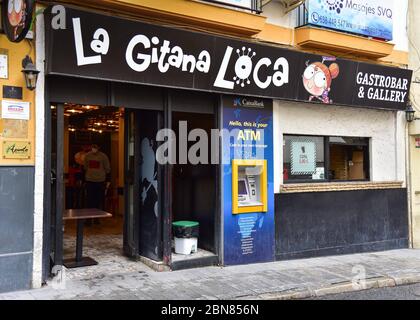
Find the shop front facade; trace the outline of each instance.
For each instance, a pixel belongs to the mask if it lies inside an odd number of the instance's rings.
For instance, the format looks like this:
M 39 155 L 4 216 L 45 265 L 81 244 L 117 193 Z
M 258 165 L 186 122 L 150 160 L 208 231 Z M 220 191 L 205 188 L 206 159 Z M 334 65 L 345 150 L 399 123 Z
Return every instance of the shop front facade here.
M 119 191 L 125 202 L 124 231 L 124 251 L 126 255 L 163 264 L 173 270 L 210 265 L 234 265 L 330 255 L 406 248 L 410 246 L 407 198 L 406 159 L 407 154 L 405 109 L 409 98 L 411 70 L 336 57 L 326 52 L 307 52 L 249 40 L 244 34 L 252 31 L 231 26 L 231 32 L 217 34 L 187 30 L 177 25 L 169 26 L 133 17 L 111 15 L 99 10 L 68 4 L 45 6 L 36 21 L 36 66 L 41 71 L 36 90 L 34 121 L 36 125 L 35 171 L 28 185 L 36 191 L 26 198 L 33 200 L 35 211 L 33 248 L 26 275 L 32 280 L 15 288 L 5 286 L 5 290 L 34 287 L 44 282 L 63 264 L 62 241 L 63 184 L 65 172 L 62 140 L 65 135 L 65 105 L 101 106 L 123 109 L 125 148 L 121 149 L 124 180 Z M 208 256 L 186 262 L 174 260 L 172 253 L 172 221 L 193 220 L 200 222 L 199 247 L 209 252 Z M 144 147 L 144 140 L 153 156 L 150 164 Z

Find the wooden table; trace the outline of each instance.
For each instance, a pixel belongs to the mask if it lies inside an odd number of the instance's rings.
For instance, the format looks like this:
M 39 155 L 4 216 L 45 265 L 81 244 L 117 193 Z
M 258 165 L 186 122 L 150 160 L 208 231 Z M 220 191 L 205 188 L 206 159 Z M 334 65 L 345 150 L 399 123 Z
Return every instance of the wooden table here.
M 83 257 L 83 234 L 84 224 L 86 219 L 93 219 L 108 218 L 112 217 L 112 214 L 98 209 L 70 209 L 65 211 L 63 216 L 63 220 L 77 220 L 77 231 L 76 250 L 76 254 L 75 259 L 68 259 L 64 260 L 64 265 L 68 268 L 73 268 L 89 266 L 95 265 L 99 264 L 94 259 L 87 257 Z

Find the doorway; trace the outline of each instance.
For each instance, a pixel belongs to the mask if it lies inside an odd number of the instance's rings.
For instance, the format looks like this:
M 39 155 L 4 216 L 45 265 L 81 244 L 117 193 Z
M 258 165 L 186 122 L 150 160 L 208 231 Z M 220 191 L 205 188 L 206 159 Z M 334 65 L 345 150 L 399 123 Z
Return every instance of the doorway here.
M 123 160 L 124 140 L 123 130 L 124 124 L 124 109 L 119 108 L 66 103 L 57 107 L 64 108 L 64 138 L 63 142 L 64 160 L 64 183 L 65 187 L 64 200 L 64 213 L 72 209 L 74 213 L 84 209 L 95 210 L 100 210 L 109 214 L 111 218 L 101 218 L 85 219 L 83 227 L 83 235 L 79 236 L 83 241 L 81 248 L 84 257 L 88 257 L 102 266 L 104 262 L 113 261 L 113 265 L 108 263 L 109 269 L 116 269 L 118 264 L 124 263 L 121 250 L 123 239 L 124 199 L 119 191 L 124 186 L 123 171 Z M 64 218 L 63 243 L 63 253 L 64 265 L 69 268 L 74 264 L 80 221 Z M 82 269 L 71 269 L 71 275 L 81 274 Z
M 62 221 L 67 208 L 86 206 L 86 192 L 75 192 L 71 188 L 81 173 L 77 171 L 69 172 L 78 152 L 88 151 L 92 144 L 98 144 L 109 159 L 111 169 L 108 177 L 109 181 L 103 208 L 113 216 L 108 220 L 104 219 L 85 227 L 84 253 L 98 259 L 99 264 L 82 273 L 96 272 L 108 260 L 95 256 L 100 252 L 108 252 L 107 259 L 117 257 L 119 272 L 127 268 L 133 270 L 144 268 L 143 262 L 157 270 L 167 270 L 167 266 L 173 270 L 218 264 L 220 213 L 218 202 L 219 165 L 182 166 L 157 163 L 155 155 L 160 143 L 156 141 L 156 132 L 162 128 L 176 129 L 179 121 L 187 121 L 190 130 L 200 128 L 206 131 L 218 127 L 217 120 L 218 97 L 208 94 L 80 79 L 73 82 L 71 78 L 49 77 L 47 101 L 60 101 L 47 104 L 46 117 L 46 171 L 45 184 L 52 186 L 46 191 L 45 230 L 49 230 L 50 236 L 44 244 L 44 265 L 49 272 L 43 278 L 48 279 L 52 267 L 63 264 L 63 259 L 74 255 L 76 225 Z M 175 254 L 172 233 L 172 222 L 181 219 L 195 220 L 200 224 L 199 254 L 180 257 Z M 115 239 L 107 243 L 105 237 Z M 182 188 L 191 191 L 180 193 Z M 98 245 L 104 246 L 105 250 L 98 249 Z M 200 188 L 206 192 L 197 193 Z
M 79 278 L 88 277 L 101 272 L 105 274 L 129 271 L 142 271 L 146 266 L 131 259 L 141 256 L 158 261 L 162 260 L 161 223 L 159 193 L 159 181 L 161 174 L 154 157 L 157 146 L 155 139 L 156 132 L 162 125 L 162 113 L 158 111 L 136 110 L 115 107 L 66 103 L 51 104 L 51 177 L 51 187 L 52 265 L 57 265 L 58 261 L 71 270 L 67 272 L 72 277 Z M 82 224 L 76 215 L 87 210 L 106 213 L 110 218 L 83 218 Z M 79 248 L 83 248 L 83 264 L 77 262 L 75 254 Z M 89 268 L 84 268 L 87 256 L 92 263 Z
M 199 248 L 211 252 L 215 252 L 215 212 L 216 208 L 214 199 L 215 199 L 216 170 L 215 165 L 210 164 L 210 150 L 207 150 L 209 164 L 198 164 L 194 165 L 190 163 L 174 165 L 172 186 L 173 192 L 173 221 L 192 220 L 198 222 L 201 227 L 199 234 Z M 195 129 L 202 129 L 206 132 L 208 137 L 210 137 L 210 131 L 213 127 L 214 121 L 214 115 L 210 114 L 200 114 L 180 112 L 173 112 L 174 131 L 179 132 L 179 123 L 184 122 L 188 125 L 188 133 Z M 195 142 L 188 141 L 188 150 Z
M 212 150 L 211 131 L 218 128 L 218 107 L 217 96 L 201 93 L 187 94 L 182 91 L 173 91 L 172 96 L 172 108 L 171 117 L 172 129 L 178 137 L 177 142 L 177 149 L 178 161 L 172 168 L 171 194 L 172 202 L 171 209 L 172 213 L 171 217 L 173 222 L 187 221 L 198 224 L 198 231 L 197 251 L 187 255 L 177 253 L 175 249 L 175 243 L 172 244 L 172 270 L 198 266 L 215 265 L 219 263 L 218 254 L 220 230 L 219 217 L 219 164 L 212 164 Z M 202 137 L 195 136 L 200 133 L 206 136 L 206 141 L 201 141 Z M 189 157 L 194 155 L 198 157 L 194 160 Z M 175 239 L 173 234 L 173 243 Z M 202 146 L 197 149 L 198 145 Z

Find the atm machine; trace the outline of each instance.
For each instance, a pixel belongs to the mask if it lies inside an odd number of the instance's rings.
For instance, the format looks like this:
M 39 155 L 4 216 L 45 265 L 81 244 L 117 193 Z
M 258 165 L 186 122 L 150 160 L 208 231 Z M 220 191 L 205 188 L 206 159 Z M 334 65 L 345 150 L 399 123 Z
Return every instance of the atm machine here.
M 232 165 L 232 208 L 233 214 L 263 212 L 268 212 L 267 203 L 267 160 L 233 160 Z

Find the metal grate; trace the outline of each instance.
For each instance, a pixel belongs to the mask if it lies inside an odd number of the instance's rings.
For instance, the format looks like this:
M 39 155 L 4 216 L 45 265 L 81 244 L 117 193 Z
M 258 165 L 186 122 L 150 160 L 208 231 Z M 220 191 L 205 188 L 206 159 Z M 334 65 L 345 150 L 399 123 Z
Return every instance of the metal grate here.
M 303 4 L 298 7 L 298 13 L 297 17 L 298 19 L 297 23 L 297 27 L 305 26 L 308 25 L 308 12 L 306 4 L 306 0 Z

